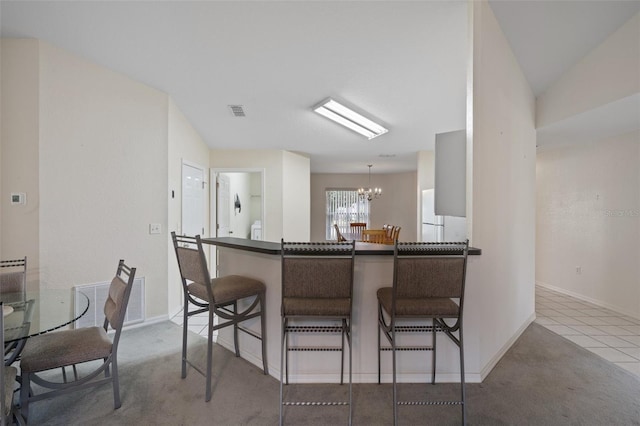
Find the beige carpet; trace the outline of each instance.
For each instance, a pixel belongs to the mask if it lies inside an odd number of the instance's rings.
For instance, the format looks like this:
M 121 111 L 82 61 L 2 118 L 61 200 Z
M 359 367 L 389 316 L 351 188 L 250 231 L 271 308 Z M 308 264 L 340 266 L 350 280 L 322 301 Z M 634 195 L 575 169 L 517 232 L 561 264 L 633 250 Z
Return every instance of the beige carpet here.
M 192 370 L 186 379 L 180 379 L 180 357 L 181 329 L 170 321 L 124 332 L 120 348 L 121 387 L 122 407 L 114 411 L 112 392 L 109 386 L 35 403 L 30 407 L 30 425 L 277 425 L 279 381 L 262 374 L 261 370 L 217 346 L 214 355 L 214 386 L 212 402 L 204 403 L 204 377 Z M 640 425 L 640 382 L 636 377 L 536 324 L 532 324 L 505 356 L 483 383 L 467 385 L 467 413 L 469 425 Z M 392 425 L 391 385 L 364 384 L 354 386 L 354 425 Z M 456 407 L 400 407 L 400 425 L 460 425 L 460 409 Z M 347 423 L 347 408 L 335 407 L 300 408 L 288 407 L 286 413 L 287 425 L 338 425 Z M 421 398 L 425 393 L 445 398 L 457 398 L 458 386 L 453 384 L 417 385 L 401 385 L 401 398 Z M 310 392 L 321 398 L 341 398 L 346 394 L 347 386 L 324 385 L 316 386 L 289 387 L 290 396 Z M 189 337 L 199 349 L 205 341 L 194 334 Z

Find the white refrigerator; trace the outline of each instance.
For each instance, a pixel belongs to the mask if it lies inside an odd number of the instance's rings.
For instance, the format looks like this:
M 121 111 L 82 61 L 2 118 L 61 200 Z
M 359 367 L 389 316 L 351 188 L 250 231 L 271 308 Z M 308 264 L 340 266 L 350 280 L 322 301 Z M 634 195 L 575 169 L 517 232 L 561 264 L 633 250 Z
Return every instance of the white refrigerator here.
M 466 221 L 466 217 L 444 216 L 435 215 L 434 200 L 434 189 L 422 190 L 422 242 L 440 242 L 463 241 L 467 239 Z

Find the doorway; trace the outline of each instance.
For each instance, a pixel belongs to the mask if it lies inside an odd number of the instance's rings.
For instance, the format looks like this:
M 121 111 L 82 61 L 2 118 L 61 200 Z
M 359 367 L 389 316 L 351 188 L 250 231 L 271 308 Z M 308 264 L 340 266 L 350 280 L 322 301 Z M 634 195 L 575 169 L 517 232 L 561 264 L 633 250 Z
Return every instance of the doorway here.
M 206 184 L 204 167 L 189 162 L 183 161 L 182 168 L 182 204 L 181 225 L 182 235 L 187 235 L 191 236 L 198 235 L 204 235 L 205 231 L 205 209 L 206 205 L 205 201 L 206 195 L 205 188 Z
M 211 169 L 211 182 L 215 182 L 211 187 L 210 222 L 212 226 L 212 236 L 262 240 L 265 232 L 264 201 L 264 169 L 253 169 L 245 168 L 235 169 L 227 168 L 225 169 Z M 211 253 L 216 264 L 213 270 L 217 271 L 217 253 Z

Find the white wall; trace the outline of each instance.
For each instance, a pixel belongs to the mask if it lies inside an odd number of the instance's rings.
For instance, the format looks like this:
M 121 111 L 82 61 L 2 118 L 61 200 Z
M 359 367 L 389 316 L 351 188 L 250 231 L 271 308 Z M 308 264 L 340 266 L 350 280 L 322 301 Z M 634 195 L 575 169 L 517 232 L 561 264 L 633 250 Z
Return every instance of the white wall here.
M 539 283 L 627 314 L 640 318 L 640 287 L 638 239 L 639 160 L 640 122 L 638 115 L 638 98 L 640 94 L 640 13 L 638 13 L 581 60 L 564 73 L 537 101 L 538 140 L 539 144 L 537 180 L 537 254 L 536 278 Z
M 638 13 L 596 48 L 575 65 L 542 94 L 537 98 L 536 117 L 536 127 L 540 128 L 571 116 L 587 111 L 640 92 L 640 13 Z
M 168 309 L 170 314 L 177 312 L 182 306 L 182 289 L 176 257 L 170 235 L 171 231 L 181 232 L 182 210 L 182 165 L 184 161 L 204 167 L 204 180 L 208 182 L 209 178 L 209 149 L 202 139 L 179 109 L 173 100 L 169 99 L 168 108 L 168 217 L 167 239 L 168 243 Z M 209 235 L 209 187 L 204 191 L 205 203 L 203 214 L 205 219 L 205 235 Z
M 417 210 L 416 215 L 417 220 L 416 222 L 417 230 L 419 231 L 417 236 L 421 238 L 421 232 L 423 220 L 422 215 L 422 191 L 428 189 L 433 189 L 435 186 L 435 151 L 420 151 L 417 155 L 417 178 L 418 186 L 416 196 L 418 201 L 416 206 Z
M 27 287 L 33 289 L 37 288 L 39 280 L 39 172 L 39 60 L 40 44 L 36 39 L 1 39 L 1 80 L 0 113 L 2 117 L 0 139 L 1 162 L 0 167 L 0 259 L 11 259 L 28 257 L 28 266 Z M 11 205 L 9 195 L 13 192 L 25 192 L 27 197 L 27 205 Z
M 472 222 L 471 243 L 482 249 L 482 256 L 471 256 L 467 276 L 465 315 L 466 351 L 478 354 L 476 359 L 468 359 L 469 371 L 480 371 L 484 377 L 534 317 L 535 213 L 535 113 L 534 96 L 487 2 L 469 2 L 473 35 L 472 55 L 471 93 L 468 128 L 472 135 L 468 174 L 472 179 L 472 184 L 467 186 L 469 202 L 466 219 Z
M 640 192 L 640 130 L 587 145 L 577 142 L 572 146 L 543 149 L 538 151 L 537 172 L 537 221 L 536 280 L 541 283 L 635 317 L 640 318 Z M 581 272 L 577 274 L 576 267 L 581 267 Z
M 249 201 L 250 215 L 250 223 L 253 224 L 256 220 L 261 220 L 262 216 L 262 198 L 263 200 L 262 191 L 263 193 L 262 175 L 259 173 L 251 173 L 250 176 L 251 181 L 250 186 L 250 197 Z
M 310 241 L 310 162 L 309 158 L 301 155 L 285 151 L 283 157 L 283 239 L 290 241 Z
M 372 186 L 382 188 L 383 194 L 380 198 L 371 202 L 370 213 L 370 224 L 372 228 L 381 228 L 383 224 L 391 224 L 402 227 L 399 237 L 400 240 L 409 241 L 417 241 L 417 235 L 418 223 L 416 217 L 418 211 L 417 180 L 417 172 L 389 174 L 372 174 Z M 356 189 L 368 183 L 368 174 L 311 174 L 311 241 L 322 241 L 326 239 L 326 203 L 325 190 L 332 188 Z

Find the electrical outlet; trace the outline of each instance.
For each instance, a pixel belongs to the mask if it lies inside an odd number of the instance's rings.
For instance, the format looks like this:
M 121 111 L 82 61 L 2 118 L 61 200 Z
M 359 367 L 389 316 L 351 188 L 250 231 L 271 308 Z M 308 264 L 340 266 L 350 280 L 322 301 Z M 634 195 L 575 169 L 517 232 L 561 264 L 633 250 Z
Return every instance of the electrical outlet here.
M 150 224 L 149 227 L 149 234 L 160 234 L 161 232 L 161 224 L 157 224 Z
M 582 267 L 580 266 L 576 266 L 576 274 L 580 275 L 582 272 Z

